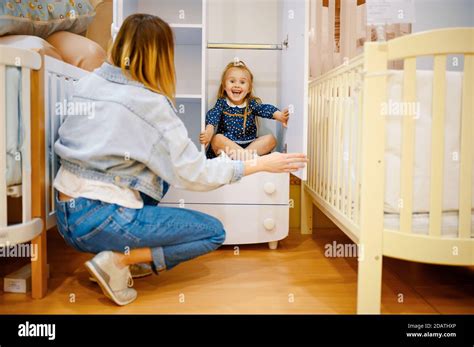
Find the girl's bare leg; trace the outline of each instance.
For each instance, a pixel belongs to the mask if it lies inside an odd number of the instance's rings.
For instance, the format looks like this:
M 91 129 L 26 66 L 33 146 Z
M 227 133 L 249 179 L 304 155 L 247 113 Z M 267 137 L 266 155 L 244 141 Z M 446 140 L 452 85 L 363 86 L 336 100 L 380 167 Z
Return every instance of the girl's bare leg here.
M 222 151 L 227 154 L 231 159 L 235 160 L 239 159 L 240 160 L 246 160 L 247 156 L 248 156 L 248 152 L 236 143 L 228 138 L 221 134 L 216 134 L 211 141 L 211 145 L 213 150 L 216 155 L 220 155 Z
M 254 153 L 256 152 L 259 156 L 264 155 L 270 153 L 276 146 L 277 142 L 274 136 L 270 134 L 259 137 L 249 145 L 246 149 L 248 151 Z

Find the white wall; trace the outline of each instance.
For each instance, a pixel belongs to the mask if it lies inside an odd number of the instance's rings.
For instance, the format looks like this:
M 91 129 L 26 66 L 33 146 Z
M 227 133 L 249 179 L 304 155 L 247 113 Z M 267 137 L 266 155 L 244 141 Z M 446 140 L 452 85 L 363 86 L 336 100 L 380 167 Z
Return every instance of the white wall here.
M 474 26 L 474 0 L 415 0 L 415 9 L 416 21 L 412 27 L 414 32 L 424 31 L 438 28 L 451 27 Z
M 266 43 L 273 44 L 282 42 L 279 31 L 280 0 L 208 0 L 207 5 L 208 9 L 207 20 L 207 37 L 209 43 Z M 280 107 L 278 98 L 278 88 L 280 51 L 223 50 L 208 49 L 207 54 L 208 108 L 212 107 L 215 103 L 221 76 L 224 67 L 237 56 L 246 63 L 254 75 L 254 88 L 257 96 L 261 98 L 264 103 L 269 103 Z M 259 129 L 260 134 L 264 134 L 270 131 L 275 132 L 277 122 L 264 120 Z
M 474 0 L 415 0 L 415 13 L 416 19 L 412 26 L 413 33 L 441 28 L 452 27 L 474 27 Z M 417 68 L 431 70 L 433 67 L 433 57 L 421 57 L 417 59 Z M 459 61 L 459 65 L 455 66 L 449 63 L 453 57 L 449 57 L 448 62 L 447 69 L 451 71 L 463 71 L 463 62 L 464 60 L 462 55 L 456 55 Z

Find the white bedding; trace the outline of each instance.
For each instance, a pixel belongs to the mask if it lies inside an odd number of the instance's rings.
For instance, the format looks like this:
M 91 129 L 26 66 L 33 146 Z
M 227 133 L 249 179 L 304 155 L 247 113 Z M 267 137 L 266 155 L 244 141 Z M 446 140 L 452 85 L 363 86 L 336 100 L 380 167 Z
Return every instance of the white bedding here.
M 416 93 L 419 104 L 419 117 L 415 123 L 415 162 L 413 182 L 413 226 L 415 232 L 428 233 L 430 193 L 432 101 L 432 85 L 433 75 L 432 71 L 419 70 L 416 75 L 417 81 Z M 443 235 L 452 235 L 455 231 L 457 234 L 459 197 L 459 165 L 462 82 L 462 72 L 446 72 L 445 144 L 444 148 L 443 197 Z M 385 164 L 386 168 L 384 210 L 386 215 L 385 220 L 386 227 L 397 229 L 399 225 L 401 145 L 402 139 L 402 117 L 396 115 L 386 116 L 386 141 Z M 403 71 L 391 70 L 388 79 L 387 101 L 394 103 L 402 101 L 403 81 Z M 349 146 L 356 148 L 355 134 L 358 123 L 354 125 L 353 132 L 353 143 L 349 144 L 349 133 L 345 130 L 344 152 L 348 152 Z M 355 187 L 355 157 L 351 165 L 351 179 L 354 190 Z M 348 161 L 344 163 L 345 175 L 344 180 L 348 182 L 347 169 Z M 344 128 L 349 129 L 348 117 L 346 117 Z M 474 209 L 474 184 L 472 193 L 473 211 Z M 474 227 L 474 223 L 471 223 L 471 231 Z M 354 107 L 358 107 L 355 102 Z
M 430 186 L 432 103 L 432 85 L 433 73 L 429 71 L 417 71 L 417 101 L 419 102 L 420 116 L 415 122 L 415 162 L 413 182 L 413 212 L 418 213 L 428 212 L 430 200 Z M 440 154 L 444 156 L 443 188 L 443 211 L 454 211 L 459 209 L 459 165 L 461 104 L 462 72 L 447 72 L 446 79 L 445 142 L 444 153 Z M 402 117 L 388 116 L 386 126 L 386 152 L 385 156 L 386 174 L 385 212 L 399 212 L 400 186 L 400 178 L 402 126 Z M 392 71 L 388 79 L 388 98 L 393 102 L 402 102 L 403 71 Z
M 445 139 L 444 146 L 443 199 L 442 234 L 445 237 L 458 237 L 459 181 L 459 163 L 462 91 L 462 72 L 446 72 L 446 78 Z M 419 117 L 415 123 L 415 162 L 413 182 L 413 206 L 412 229 L 413 233 L 428 234 L 429 224 L 430 184 L 432 113 L 432 97 L 433 75 L 432 71 L 417 71 L 417 100 L 419 104 Z M 399 207 L 400 191 L 400 182 L 402 118 L 393 116 L 387 118 L 387 129 L 385 162 L 386 168 L 385 214 L 384 223 L 386 228 L 398 230 L 400 221 Z M 403 82 L 403 71 L 393 71 L 388 80 L 388 99 L 397 102 L 402 100 Z M 471 214 L 471 234 L 474 238 L 474 214 Z M 474 197 L 471 201 L 474 205 Z
M 19 154 L 21 149 L 22 138 L 21 119 L 21 87 L 21 72 L 20 68 L 8 66 L 6 68 L 6 79 L 5 83 L 6 87 L 6 141 L 7 148 L 6 175 L 7 186 L 21 184 L 21 158 Z
M 455 238 L 458 237 L 458 212 L 445 212 L 442 216 L 442 237 L 451 237 Z M 412 232 L 418 234 L 423 234 L 427 235 L 429 231 L 429 213 L 419 213 L 417 214 L 413 214 L 412 223 Z M 385 213 L 384 218 L 384 225 L 385 229 L 394 230 L 396 231 L 399 230 L 400 224 L 400 214 L 396 213 Z M 471 237 L 474 237 L 474 213 L 471 216 Z

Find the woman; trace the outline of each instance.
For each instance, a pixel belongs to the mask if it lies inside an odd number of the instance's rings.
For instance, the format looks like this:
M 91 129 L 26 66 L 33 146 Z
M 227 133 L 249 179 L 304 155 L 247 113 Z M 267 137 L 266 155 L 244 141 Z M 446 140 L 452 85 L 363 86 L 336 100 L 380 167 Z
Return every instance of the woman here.
M 105 295 L 119 305 L 127 305 L 138 296 L 132 286 L 129 264 L 150 263 L 155 273 L 172 268 L 181 262 L 215 250 L 225 241 L 225 232 L 222 225 L 217 219 L 199 212 L 178 208 L 165 208 L 156 205 L 167 191 L 168 183 L 176 187 L 202 191 L 214 189 L 239 180 L 244 176 L 261 171 L 276 172 L 292 172 L 304 166 L 305 155 L 276 153 L 247 162 L 227 160 L 223 158 L 208 160 L 192 143 L 183 124 L 177 116 L 173 104 L 175 89 L 174 42 L 171 28 L 155 15 L 135 14 L 125 20 L 109 53 L 109 61 L 79 82 L 74 90 L 73 103 L 92 103 L 93 115 L 68 115 L 59 130 L 59 138 L 54 147 L 63 164 L 55 180 L 58 197 L 57 217 L 59 230 L 68 244 L 83 252 L 97 253 L 95 257 L 86 263 L 87 269 L 100 285 Z

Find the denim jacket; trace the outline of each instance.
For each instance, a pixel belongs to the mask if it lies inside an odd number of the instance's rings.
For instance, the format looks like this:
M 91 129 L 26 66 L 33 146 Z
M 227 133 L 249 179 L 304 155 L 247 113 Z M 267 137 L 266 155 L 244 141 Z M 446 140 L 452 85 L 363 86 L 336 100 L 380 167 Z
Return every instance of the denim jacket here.
M 164 186 L 166 182 L 175 187 L 199 191 L 211 190 L 226 184 L 238 181 L 243 177 L 244 163 L 223 158 L 207 159 L 204 153 L 199 151 L 190 139 L 183 123 L 176 114 L 174 107 L 166 97 L 147 89 L 140 83 L 127 78 L 120 69 L 105 62 L 101 67 L 79 81 L 74 88 L 71 105 L 87 104 L 92 112 L 67 113 L 59 130 L 59 137 L 55 144 L 55 152 L 60 158 L 64 168 L 81 177 L 111 183 L 139 191 L 159 201 L 164 193 Z M 77 106 L 73 110 L 83 110 L 88 108 Z

